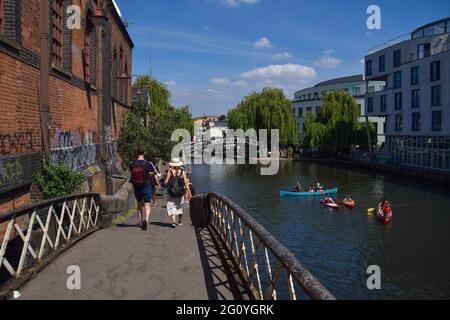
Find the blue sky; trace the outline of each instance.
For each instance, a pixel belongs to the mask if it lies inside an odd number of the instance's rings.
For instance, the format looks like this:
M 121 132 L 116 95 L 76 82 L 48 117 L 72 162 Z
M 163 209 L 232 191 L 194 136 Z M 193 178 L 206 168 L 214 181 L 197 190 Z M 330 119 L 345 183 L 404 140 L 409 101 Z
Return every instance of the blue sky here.
M 150 33 L 152 40 L 152 71 L 154 77 L 166 83 L 172 93 L 172 102 L 175 106 L 190 105 L 194 116 L 214 114 L 224 114 L 250 92 L 269 86 L 283 88 L 290 99 L 295 91 L 311 86 L 320 81 L 338 77 L 363 73 L 362 59 L 370 48 L 391 39 L 409 32 L 422 25 L 450 15 L 450 0 L 390 0 L 376 1 L 354 0 L 316 0 L 312 1 L 296 0 L 116 0 L 124 19 L 130 22 L 129 32 L 135 43 L 133 74 L 149 73 L 149 45 Z M 373 3 L 381 7 L 382 29 L 373 31 L 366 29 L 367 7 Z

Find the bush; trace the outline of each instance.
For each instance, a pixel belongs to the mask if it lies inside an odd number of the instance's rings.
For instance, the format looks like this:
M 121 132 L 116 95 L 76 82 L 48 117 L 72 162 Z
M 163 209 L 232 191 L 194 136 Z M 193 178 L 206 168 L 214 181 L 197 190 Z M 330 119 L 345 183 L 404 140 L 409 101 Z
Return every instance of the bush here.
M 44 164 L 44 165 L 41 171 L 33 176 L 33 183 L 37 185 L 43 193 L 45 199 L 49 199 L 67 196 L 81 191 L 81 185 L 84 179 L 83 174 L 75 172 L 68 167 L 52 164 Z

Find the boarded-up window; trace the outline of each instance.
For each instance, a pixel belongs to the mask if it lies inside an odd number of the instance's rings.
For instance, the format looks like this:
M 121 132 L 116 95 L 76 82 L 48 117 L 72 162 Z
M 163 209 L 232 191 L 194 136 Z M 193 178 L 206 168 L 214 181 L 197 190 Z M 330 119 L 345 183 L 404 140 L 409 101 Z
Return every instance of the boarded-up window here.
M 55 67 L 62 68 L 63 60 L 62 61 L 63 55 L 63 51 L 62 47 L 63 39 L 63 0 L 53 0 L 52 11 L 52 43 L 53 63 Z

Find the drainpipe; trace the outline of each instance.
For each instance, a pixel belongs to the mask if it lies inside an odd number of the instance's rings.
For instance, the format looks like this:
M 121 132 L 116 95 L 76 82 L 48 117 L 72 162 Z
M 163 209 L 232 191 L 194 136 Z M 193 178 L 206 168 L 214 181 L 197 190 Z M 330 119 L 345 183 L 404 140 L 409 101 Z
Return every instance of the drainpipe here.
M 50 10 L 49 1 L 40 1 L 40 24 L 39 28 L 40 32 L 39 39 L 40 37 L 40 75 L 39 98 L 40 116 L 41 128 L 42 148 L 45 156 L 45 160 L 49 162 L 50 156 L 50 149 L 49 144 L 50 140 L 49 135 L 50 120 L 49 99 L 49 66 L 50 44 L 49 37 L 50 39 L 49 10 Z

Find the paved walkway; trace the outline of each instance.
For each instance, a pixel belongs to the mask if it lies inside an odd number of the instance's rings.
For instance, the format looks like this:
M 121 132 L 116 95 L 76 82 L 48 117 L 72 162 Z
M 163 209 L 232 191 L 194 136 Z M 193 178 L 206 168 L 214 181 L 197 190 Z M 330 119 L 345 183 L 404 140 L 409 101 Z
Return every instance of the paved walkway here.
M 133 216 L 120 225 L 97 232 L 79 243 L 58 258 L 29 282 L 19 289 L 21 295 L 20 299 L 27 300 L 41 299 L 46 300 L 60 299 L 64 300 L 93 299 L 121 300 L 138 299 L 161 300 L 197 300 L 238 299 L 242 297 L 233 276 L 233 271 L 224 268 L 226 258 L 220 254 L 220 248 L 213 238 L 208 229 L 198 230 L 191 225 L 188 204 L 185 208 L 185 224 L 175 229 L 170 228 L 170 220 L 165 211 L 165 201 L 161 198 L 152 212 L 151 223 L 147 232 L 137 227 L 137 216 Z M 67 268 L 73 264 L 81 268 L 81 290 L 67 290 L 66 282 L 70 275 L 66 273 Z

